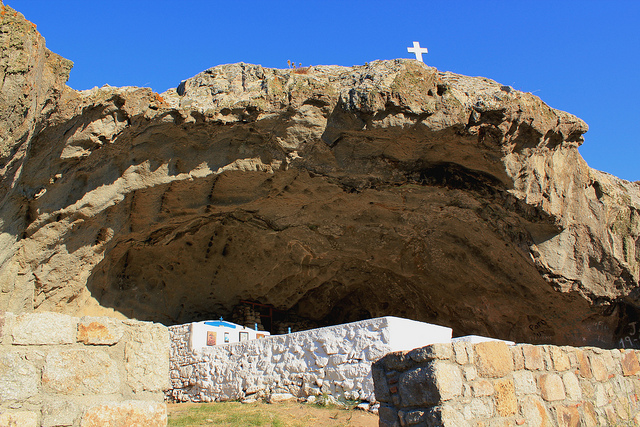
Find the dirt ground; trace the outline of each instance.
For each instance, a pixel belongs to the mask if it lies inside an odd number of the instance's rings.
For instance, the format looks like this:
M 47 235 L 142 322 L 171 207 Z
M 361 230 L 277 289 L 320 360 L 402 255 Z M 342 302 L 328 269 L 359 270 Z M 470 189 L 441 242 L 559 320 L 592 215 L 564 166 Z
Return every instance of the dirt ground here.
M 378 416 L 366 411 L 355 409 L 348 410 L 337 407 L 325 407 L 313 404 L 289 402 L 270 404 L 260 402 L 247 404 L 235 402 L 201 404 L 191 403 L 168 404 L 169 426 L 191 427 L 212 426 L 301 427 L 311 426 L 330 427 L 346 426 L 361 427 L 378 427 Z

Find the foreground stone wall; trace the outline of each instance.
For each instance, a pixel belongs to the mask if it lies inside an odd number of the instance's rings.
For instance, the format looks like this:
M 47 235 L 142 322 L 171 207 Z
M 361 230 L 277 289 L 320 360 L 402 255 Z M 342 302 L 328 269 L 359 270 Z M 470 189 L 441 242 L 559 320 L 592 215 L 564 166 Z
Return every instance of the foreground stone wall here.
M 461 343 L 432 345 L 407 352 L 391 353 L 373 365 L 376 398 L 380 401 L 380 426 L 449 426 L 453 427 L 478 426 L 596 426 L 640 425 L 640 405 L 637 398 L 640 393 L 640 366 L 638 360 L 639 351 L 631 350 L 604 350 L 597 348 L 583 348 L 524 345 L 507 346 L 504 342 L 487 342 L 478 344 Z
M 451 333 L 450 329 L 391 316 L 373 319 L 249 341 L 206 348 L 202 351 L 192 351 L 189 341 L 189 324 L 169 327 L 172 342 L 171 355 L 171 389 L 167 394 L 169 398 L 178 401 L 208 402 L 240 399 L 244 400 L 263 399 L 273 401 L 297 398 L 313 400 L 318 396 L 324 395 L 333 399 L 351 399 L 375 402 L 371 372 L 371 364 L 389 352 L 404 348 L 412 348 L 428 342 L 436 342 L 434 338 L 450 340 Z M 411 332 L 411 339 L 407 338 L 407 331 Z
M 122 321 L 110 318 L 83 317 L 78 318 L 60 314 L 44 312 L 16 315 L 9 313 L 0 314 L 0 426 L 46 427 L 61 426 L 166 426 L 167 418 L 163 391 L 168 388 L 169 338 L 167 328 L 158 324 L 128 320 Z

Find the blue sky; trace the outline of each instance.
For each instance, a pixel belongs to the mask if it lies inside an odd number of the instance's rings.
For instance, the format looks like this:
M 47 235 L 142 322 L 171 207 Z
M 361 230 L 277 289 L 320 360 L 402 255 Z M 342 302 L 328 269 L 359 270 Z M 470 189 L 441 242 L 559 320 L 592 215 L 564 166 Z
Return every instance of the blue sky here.
M 3 0 L 38 26 L 50 49 L 75 62 L 68 85 L 76 89 L 86 89 L 104 84 L 146 86 L 160 92 L 212 66 L 238 62 L 256 63 L 267 67 L 286 68 L 288 59 L 305 66 L 318 64 L 359 65 L 377 59 L 409 58 L 406 48 L 415 40 L 429 49 L 424 62 L 441 70 L 474 76 L 484 76 L 523 91 L 532 92 L 551 106 L 575 114 L 591 126 L 580 151 L 590 166 L 632 181 L 640 180 L 640 143 L 636 124 L 640 114 L 640 1 L 545 1 L 443 1 L 357 1 L 311 0 L 285 1 L 123 0 Z

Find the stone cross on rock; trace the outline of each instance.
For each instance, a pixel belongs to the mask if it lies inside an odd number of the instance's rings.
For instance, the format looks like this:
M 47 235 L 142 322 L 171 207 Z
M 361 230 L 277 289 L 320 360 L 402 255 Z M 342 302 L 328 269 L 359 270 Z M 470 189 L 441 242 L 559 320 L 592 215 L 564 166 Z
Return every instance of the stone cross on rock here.
M 421 48 L 419 42 L 415 41 L 413 43 L 413 47 L 409 47 L 407 48 L 408 52 L 413 53 L 416 55 L 416 60 L 418 60 L 422 62 L 424 62 L 422 56 L 423 53 L 428 53 L 428 49 L 426 48 Z

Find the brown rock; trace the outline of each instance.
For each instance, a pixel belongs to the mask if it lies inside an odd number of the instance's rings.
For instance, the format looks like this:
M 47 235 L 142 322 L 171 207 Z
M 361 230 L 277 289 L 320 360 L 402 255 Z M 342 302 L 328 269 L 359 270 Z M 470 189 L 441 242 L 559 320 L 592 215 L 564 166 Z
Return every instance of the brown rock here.
M 589 358 L 591 370 L 594 379 L 598 381 L 604 381 L 608 379 L 609 372 L 608 372 L 606 367 L 603 361 L 601 356 L 594 354 L 590 354 Z
M 466 343 L 461 342 L 457 342 L 453 344 L 453 348 L 456 362 L 459 364 L 463 365 L 467 363 L 468 363 L 469 359 L 466 350 Z
M 553 401 L 564 400 L 566 397 L 563 382 L 560 376 L 556 374 L 542 374 L 539 378 L 539 384 L 541 391 L 542 396 L 544 400 L 549 401 Z
M 89 408 L 82 417 L 81 423 L 81 427 L 166 427 L 167 423 L 167 418 L 166 405 L 162 403 L 139 401 L 126 401 L 124 402 L 117 402 L 99 405 Z
M 514 364 L 514 369 L 517 370 L 515 371 L 524 369 L 524 358 L 521 345 L 514 345 L 516 346 L 511 346 L 510 349 L 512 353 Z
M 544 362 L 542 354 L 542 350 L 540 346 L 527 345 L 523 345 L 522 348 L 524 359 L 526 369 L 533 370 L 540 370 L 544 369 Z
M 495 406 L 498 414 L 503 417 L 509 417 L 516 414 L 518 407 L 513 380 L 508 379 L 494 381 L 495 395 Z
M 584 420 L 585 427 L 596 427 L 598 424 L 598 418 L 593 403 L 589 401 L 585 401 L 582 407 L 582 411 L 584 415 L 582 419 Z
M 575 352 L 578 364 L 579 374 L 581 377 L 588 379 L 592 378 L 592 374 L 589 361 L 587 355 L 582 350 L 576 349 Z
M 568 370 L 571 366 L 569 358 L 565 351 L 561 348 L 554 346 L 550 346 L 549 349 L 554 368 L 558 371 L 563 371 Z
M 471 383 L 471 389 L 474 397 L 489 396 L 494 394 L 494 388 L 493 383 L 485 379 L 480 379 Z
M 582 389 L 580 386 L 579 380 L 573 372 L 566 372 L 562 374 L 562 378 L 565 389 L 568 399 L 575 401 L 580 401 L 582 398 Z
M 123 330 L 120 324 L 109 318 L 82 318 L 77 329 L 77 341 L 87 344 L 98 345 L 112 345 L 117 343 L 122 338 Z
M 504 342 L 490 341 L 477 344 L 474 347 L 478 372 L 479 375 L 486 378 L 499 378 L 504 376 L 513 371 L 513 361 L 510 350 Z
M 545 404 L 538 396 L 524 396 L 522 403 L 522 414 L 529 424 L 536 427 L 550 427 L 554 424 L 551 420 Z
M 556 415 L 557 422 L 559 427 L 576 427 L 580 426 L 580 414 L 578 410 L 575 406 L 565 406 L 559 405 L 555 407 Z
M 621 362 L 622 369 L 623 375 L 627 376 L 636 375 L 640 370 L 640 365 L 637 357 L 635 351 L 627 351 L 622 355 Z

